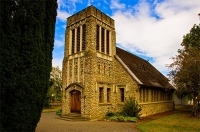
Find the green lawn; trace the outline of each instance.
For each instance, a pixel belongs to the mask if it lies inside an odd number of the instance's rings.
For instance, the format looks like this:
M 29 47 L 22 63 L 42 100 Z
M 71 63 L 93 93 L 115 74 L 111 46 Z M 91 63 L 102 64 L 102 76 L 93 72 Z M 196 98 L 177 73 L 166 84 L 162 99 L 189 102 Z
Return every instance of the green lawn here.
M 181 111 L 171 115 L 161 118 L 144 123 L 137 126 L 138 129 L 142 131 L 140 132 L 200 132 L 200 116 L 194 117 L 189 116 L 192 114 L 189 112 L 187 107 L 185 110 L 181 110 Z M 181 108 L 179 109 L 183 109 L 184 108 Z
M 47 108 L 43 109 L 43 111 L 41 112 L 45 113 L 50 112 L 55 112 L 59 110 L 60 109 L 62 108 L 60 107 L 53 107 L 55 108 L 51 108 L 45 109 Z

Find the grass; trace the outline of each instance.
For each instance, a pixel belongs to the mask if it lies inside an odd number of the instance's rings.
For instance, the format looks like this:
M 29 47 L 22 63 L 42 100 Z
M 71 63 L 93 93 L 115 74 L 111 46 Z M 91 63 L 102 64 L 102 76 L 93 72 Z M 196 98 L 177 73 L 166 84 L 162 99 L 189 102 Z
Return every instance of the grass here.
M 47 108 L 43 109 L 42 113 L 53 112 L 59 111 L 58 110 L 62 107 L 55 107 L 51 108 Z
M 190 107 L 188 112 L 188 107 L 184 109 L 181 107 L 179 108 L 182 109 L 182 110 L 175 113 L 171 115 L 167 116 L 154 120 L 141 124 L 140 124 L 136 127 L 143 132 L 200 132 L 200 118 L 199 116 L 195 117 L 191 117 L 190 109 Z
M 183 105 L 175 105 L 175 109 L 179 109 L 185 106 Z

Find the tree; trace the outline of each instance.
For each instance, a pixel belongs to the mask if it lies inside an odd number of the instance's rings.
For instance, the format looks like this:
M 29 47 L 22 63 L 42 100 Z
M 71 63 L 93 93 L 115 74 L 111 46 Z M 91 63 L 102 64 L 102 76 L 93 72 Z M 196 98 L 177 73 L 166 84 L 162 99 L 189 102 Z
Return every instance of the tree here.
M 181 105 L 182 103 L 182 99 L 187 96 L 187 91 L 184 90 L 186 89 L 179 88 L 177 89 L 176 89 L 175 93 L 177 97 L 177 98 L 181 100 Z
M 193 115 L 196 116 L 197 114 L 197 96 L 200 91 L 200 26 L 198 25 L 194 25 L 190 31 L 190 33 L 189 33 L 184 36 L 182 44 L 183 48 L 178 50 L 178 54 L 177 56 L 172 58 L 174 62 L 173 63 L 169 65 L 170 70 L 171 70 L 169 74 L 170 78 L 173 79 L 173 82 L 178 89 L 182 89 L 188 92 L 188 93 L 192 93 L 193 97 Z
M 47 93 L 51 69 L 52 54 L 54 39 L 55 24 L 56 20 L 57 0 L 44 0 L 40 1 L 24 0 L 3 0 L 0 4 L 0 50 L 0 72 L 1 80 L 0 87 L 1 93 L 0 98 L 0 105 L 1 109 L 0 116 L 0 131 L 34 131 L 40 118 L 43 107 L 43 103 Z
M 52 67 L 52 70 L 50 76 L 50 81 L 49 79 L 50 83 L 49 88 L 47 93 L 46 102 L 46 107 L 48 106 L 50 102 L 60 102 L 62 98 L 61 87 L 62 89 L 62 73 L 60 69 L 58 68 L 60 67 Z

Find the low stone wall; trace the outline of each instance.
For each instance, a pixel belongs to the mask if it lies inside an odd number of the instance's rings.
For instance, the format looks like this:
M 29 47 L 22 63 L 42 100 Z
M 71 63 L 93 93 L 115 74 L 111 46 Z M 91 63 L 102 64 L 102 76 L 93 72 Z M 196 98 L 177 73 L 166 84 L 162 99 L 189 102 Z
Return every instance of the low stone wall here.
M 49 106 L 51 108 L 61 107 L 62 105 L 62 103 L 61 102 L 58 102 L 54 103 L 50 103 Z
M 142 114 L 141 117 L 148 116 L 148 115 L 152 115 L 154 114 L 163 112 L 173 110 L 173 101 L 162 101 L 158 102 L 153 102 L 143 103 L 139 103 L 142 105 L 142 109 L 141 114 Z

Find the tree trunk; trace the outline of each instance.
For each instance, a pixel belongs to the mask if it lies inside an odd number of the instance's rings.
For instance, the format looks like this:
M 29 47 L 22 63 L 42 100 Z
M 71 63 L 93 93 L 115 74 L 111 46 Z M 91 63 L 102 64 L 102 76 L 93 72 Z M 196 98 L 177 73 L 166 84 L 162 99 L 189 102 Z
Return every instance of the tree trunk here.
M 196 116 L 197 116 L 198 105 L 197 102 L 197 98 L 194 94 L 193 99 L 193 108 L 191 116 L 195 117 Z

